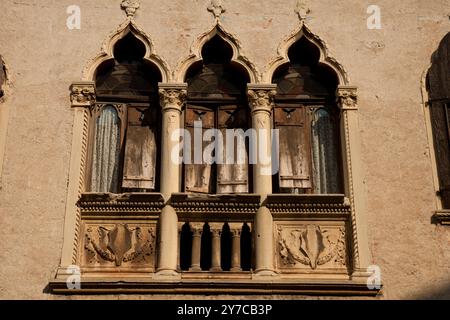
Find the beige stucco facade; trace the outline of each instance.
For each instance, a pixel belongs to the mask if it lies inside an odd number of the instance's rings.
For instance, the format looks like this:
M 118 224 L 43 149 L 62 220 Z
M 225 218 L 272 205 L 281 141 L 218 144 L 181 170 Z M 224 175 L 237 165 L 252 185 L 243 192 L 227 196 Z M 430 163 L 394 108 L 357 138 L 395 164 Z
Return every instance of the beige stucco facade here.
M 311 12 L 300 15 L 310 32 L 324 44 L 323 59 L 340 68 L 341 90 L 357 90 L 357 109 L 341 106 L 348 114 L 342 125 L 344 137 L 351 150 L 345 156 L 352 159 L 350 188 L 354 194 L 350 198 L 355 217 L 353 227 L 358 234 L 358 258 L 363 266 L 377 265 L 381 268 L 383 287 L 381 298 L 391 299 L 443 297 L 450 298 L 450 227 L 430 222 L 434 212 L 440 209 L 429 121 L 425 103 L 424 77 L 439 43 L 450 30 L 450 9 L 448 1 L 364 1 L 351 0 L 341 3 L 334 1 L 304 1 Z M 91 81 L 95 67 L 110 48 L 127 22 L 118 0 L 74 1 L 0 0 L 0 52 L 7 69 L 5 95 L 0 102 L 0 227 L 0 299 L 58 299 L 67 297 L 48 293 L 47 286 L 64 260 L 72 260 L 71 242 L 70 234 L 75 232 L 76 214 L 72 209 L 76 196 L 83 143 L 74 133 L 83 133 L 84 112 L 71 100 L 69 87 L 78 81 Z M 148 41 L 149 59 L 166 70 L 162 82 L 179 91 L 188 62 L 197 60 L 203 40 L 218 22 L 208 8 L 210 0 L 180 1 L 141 1 L 133 21 Z M 220 25 L 235 41 L 235 60 L 253 71 L 253 84 L 268 85 L 272 68 L 285 57 L 283 49 L 299 31 L 299 16 L 295 11 L 297 0 L 236 1 L 226 0 L 222 4 L 226 11 L 219 14 Z M 367 29 L 368 7 L 373 3 L 381 8 L 381 29 Z M 70 30 L 66 25 L 70 4 L 81 7 L 81 29 Z M 166 205 L 166 220 L 173 221 L 174 210 Z M 169 183 L 162 193 L 176 192 Z M 264 195 L 271 192 L 262 189 L 257 192 Z

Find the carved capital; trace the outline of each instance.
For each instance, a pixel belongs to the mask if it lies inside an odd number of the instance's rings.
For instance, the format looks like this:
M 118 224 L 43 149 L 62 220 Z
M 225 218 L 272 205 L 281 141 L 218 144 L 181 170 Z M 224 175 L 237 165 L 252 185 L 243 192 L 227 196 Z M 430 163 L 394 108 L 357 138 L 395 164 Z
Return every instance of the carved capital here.
M 242 231 L 242 229 L 231 229 L 230 231 L 233 238 L 240 237 L 241 237 Z
M 163 110 L 164 111 L 171 109 L 174 109 L 180 112 L 182 108 L 185 103 L 187 96 L 187 84 L 164 84 L 160 83 L 159 86 L 160 103 Z
M 211 0 L 211 4 L 209 5 L 207 9 L 213 14 L 216 19 L 219 19 L 221 16 L 226 10 L 223 5 L 223 4 L 222 0 Z
M 263 111 L 271 113 L 272 109 L 274 105 L 274 98 L 276 94 L 276 84 L 270 84 L 268 85 L 248 85 L 248 98 L 249 102 L 252 112 L 256 112 Z
M 140 5 L 139 1 L 137 0 L 123 0 L 121 4 L 121 9 L 124 10 L 128 18 L 133 18 L 137 10 L 139 9 Z
M 193 237 L 201 237 L 203 232 L 203 225 L 201 224 L 193 224 L 191 227 L 191 229 Z
M 357 100 L 357 89 L 356 87 L 348 86 L 339 86 L 336 92 L 337 101 L 338 105 L 341 109 L 342 110 L 356 110 L 358 109 Z
M 210 226 L 210 231 L 213 238 L 218 237 L 220 237 L 222 233 L 222 224 L 211 223 Z
M 95 103 L 95 98 L 96 94 L 95 83 L 93 82 L 88 81 L 84 82 L 77 82 L 73 83 L 70 87 L 70 92 L 71 90 L 70 96 L 72 107 L 89 107 Z

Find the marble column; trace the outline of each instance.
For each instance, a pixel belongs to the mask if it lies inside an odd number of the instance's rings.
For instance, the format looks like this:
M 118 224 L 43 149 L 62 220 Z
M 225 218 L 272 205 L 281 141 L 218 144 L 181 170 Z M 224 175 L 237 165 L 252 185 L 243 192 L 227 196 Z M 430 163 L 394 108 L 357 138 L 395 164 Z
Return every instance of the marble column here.
M 211 244 L 211 267 L 210 271 L 214 272 L 218 272 L 222 271 L 221 264 L 221 243 L 222 225 L 220 224 L 210 224 L 211 238 L 212 243 Z
M 231 271 L 242 271 L 241 264 L 241 241 L 242 225 L 238 224 L 230 224 L 230 229 L 232 237 L 231 259 Z
M 203 231 L 203 225 L 193 225 L 191 229 L 192 233 L 192 243 L 191 262 L 191 266 L 190 271 L 201 271 L 201 239 Z
M 271 117 L 274 103 L 273 100 L 276 93 L 276 85 L 272 84 L 248 84 L 248 97 L 251 109 L 252 119 L 252 127 L 256 130 L 258 143 L 257 148 L 257 160 L 253 167 L 253 192 L 261 196 L 261 206 L 258 210 L 254 219 L 255 263 L 255 274 L 261 276 L 270 276 L 274 275 L 273 221 L 272 215 L 268 208 L 264 205 L 267 195 L 272 193 L 272 164 L 271 157 L 272 143 L 271 128 L 272 130 Z M 267 158 L 271 161 L 266 162 Z
M 170 199 L 172 193 L 176 193 L 180 191 L 180 170 L 181 164 L 172 159 L 172 152 L 180 143 L 176 140 L 172 139 L 172 133 L 180 128 L 181 120 L 181 113 L 187 94 L 187 84 L 167 84 L 159 83 L 160 102 L 162 111 L 161 150 L 161 192 L 166 202 Z M 173 207 L 167 204 L 162 210 L 159 220 L 159 234 L 157 274 L 165 276 L 177 276 L 177 257 L 179 253 L 178 246 L 178 217 Z
M 340 123 L 342 142 L 341 140 L 344 167 L 345 194 L 349 198 L 351 207 L 352 241 L 352 248 L 353 264 L 354 268 L 353 277 L 362 276 L 367 273 L 367 268 L 370 264 L 370 255 L 368 245 L 367 230 L 365 189 L 363 183 L 363 178 L 360 155 L 361 149 L 360 132 L 358 120 L 357 87 L 348 86 L 339 86 L 336 93 L 337 101 L 339 107 L 341 111 L 341 125 Z

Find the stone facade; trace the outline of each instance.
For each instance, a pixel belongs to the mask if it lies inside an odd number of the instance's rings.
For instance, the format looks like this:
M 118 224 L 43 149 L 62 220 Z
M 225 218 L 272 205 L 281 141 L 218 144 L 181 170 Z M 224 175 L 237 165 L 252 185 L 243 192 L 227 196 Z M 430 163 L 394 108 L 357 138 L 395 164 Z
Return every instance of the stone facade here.
M 75 234 L 85 250 L 79 261 L 89 267 L 141 268 L 143 273 L 155 271 L 144 267 L 150 264 L 161 271 L 173 271 L 174 257 L 155 257 L 158 214 L 162 210 L 159 222 L 166 235 L 178 231 L 175 216 L 183 216 L 183 198 L 163 208 L 163 199 L 155 197 L 148 200 L 148 215 L 129 216 L 128 226 L 102 221 L 116 210 L 113 206 L 96 209 L 92 206 L 77 211 L 78 194 L 86 142 L 79 138 L 87 128 L 87 110 L 95 93 L 91 81 L 97 65 L 110 54 L 115 40 L 121 38 L 130 22 L 149 51 L 146 58 L 164 70 L 160 91 L 166 127 L 179 115 L 179 98 L 184 95 L 183 76 L 190 64 L 200 60 L 202 42 L 218 24 L 222 35 L 233 39 L 234 60 L 254 75 L 249 88 L 250 101 L 255 108 L 267 109 L 269 102 L 254 98 L 259 89 L 270 93 L 271 72 L 287 58 L 285 47 L 303 30 L 323 46 L 321 59 L 334 67 L 340 77 L 339 104 L 344 113 L 342 128 L 352 129 L 343 133 L 350 146 L 346 159 L 350 158 L 353 188 L 348 186 L 350 202 L 342 201 L 343 210 L 354 216 L 350 231 L 359 234 L 358 243 L 349 250 L 341 217 L 326 223 L 284 223 L 283 203 L 279 198 L 270 200 L 258 210 L 263 219 L 253 227 L 259 232 L 270 222 L 278 236 L 279 246 L 274 246 L 272 237 L 262 237 L 264 245 L 278 253 L 274 267 L 261 253 L 256 259 L 263 272 L 273 268 L 305 271 L 335 269 L 347 263 L 346 253 L 350 252 L 355 261 L 363 261 L 362 266 L 376 265 L 381 268 L 383 285 L 381 298 L 395 299 L 408 298 L 450 297 L 450 228 L 431 222 L 434 211 L 442 209 L 436 194 L 438 188 L 427 112 L 424 79 L 433 54 L 450 28 L 448 1 L 393 2 L 381 0 L 376 3 L 381 9 L 381 29 L 367 29 L 368 3 L 353 0 L 342 3 L 307 1 L 164 1 L 60 1 L 56 2 L 4 0 L 0 16 L 0 53 L 6 72 L 0 104 L 0 224 L 3 228 L 0 237 L 0 298 L 28 298 L 59 299 L 65 297 L 49 293 L 48 284 L 55 279 L 55 270 L 81 254 L 72 240 Z M 112 242 L 113 234 L 142 239 L 129 247 L 115 246 L 114 256 L 102 253 L 93 233 L 104 234 Z M 293 255 L 289 237 L 294 234 L 310 242 L 326 238 L 329 245 L 303 256 Z M 71 30 L 66 26 L 67 8 L 75 4 L 81 8 L 81 28 Z M 168 181 L 178 180 L 178 169 L 172 168 L 163 179 L 160 191 L 164 197 L 178 191 Z M 267 196 L 267 181 L 261 179 L 256 194 Z M 165 252 L 177 251 L 173 244 L 162 240 Z M 264 111 L 253 115 L 262 122 L 269 113 Z M 305 206 L 293 203 L 294 211 Z M 135 212 L 124 205 L 119 210 Z

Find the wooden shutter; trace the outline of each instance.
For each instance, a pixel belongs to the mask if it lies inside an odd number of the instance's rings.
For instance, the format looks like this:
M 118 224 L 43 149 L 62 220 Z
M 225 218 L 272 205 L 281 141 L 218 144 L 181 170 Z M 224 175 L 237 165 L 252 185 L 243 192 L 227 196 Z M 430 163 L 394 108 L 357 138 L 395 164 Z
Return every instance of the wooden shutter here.
M 133 189 L 154 190 L 155 186 L 157 159 L 157 137 L 158 115 L 156 108 L 149 108 L 145 109 L 130 107 L 128 111 L 128 126 L 126 136 L 124 159 L 123 179 L 122 186 L 124 188 Z
M 212 166 L 203 162 L 203 150 L 210 142 L 203 142 L 203 134 L 205 130 L 214 128 L 215 118 L 213 110 L 209 108 L 189 105 L 186 109 L 185 113 L 185 129 L 190 132 L 191 140 L 191 164 L 185 164 L 184 168 L 185 180 L 185 192 L 204 193 L 213 193 L 212 172 Z M 202 126 L 201 135 L 201 150 L 195 150 L 195 147 L 199 148 L 200 148 L 200 144 L 196 147 L 194 143 L 194 123 L 197 121 L 201 121 Z M 194 160 L 195 158 L 195 152 L 197 156 L 201 155 L 202 159 L 202 164 L 195 164 Z M 185 144 L 189 142 L 185 140 Z M 186 150 L 186 145 L 183 149 Z
M 227 129 L 234 129 L 236 134 L 237 129 L 242 129 L 241 133 L 244 133 L 248 126 L 248 114 L 246 108 L 233 105 L 228 106 L 223 106 L 219 107 L 218 116 L 218 128 L 222 134 L 224 143 L 223 150 L 223 164 L 217 164 L 217 194 L 240 193 L 245 193 L 249 192 L 248 177 L 248 150 L 245 144 L 245 138 L 242 134 L 243 145 L 239 145 L 238 138 L 234 138 L 234 160 L 232 164 L 227 164 L 226 161 L 227 158 L 226 149 L 227 142 L 231 144 L 231 141 L 227 141 Z M 243 152 L 242 160 L 238 161 L 238 152 Z
M 310 134 L 310 124 L 304 107 L 300 105 L 282 105 L 275 107 L 275 126 L 279 131 L 279 147 L 280 157 L 279 162 L 280 166 L 279 171 L 279 184 L 281 192 L 298 193 L 310 193 L 312 188 L 311 175 L 311 157 Z
M 430 113 L 433 131 L 434 143 L 439 179 L 440 189 L 440 195 L 445 209 L 450 209 L 450 140 L 449 133 L 450 83 L 450 32 L 441 43 L 437 53 L 433 57 L 433 62 L 428 75 L 428 83 L 430 102 Z

